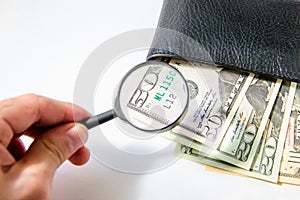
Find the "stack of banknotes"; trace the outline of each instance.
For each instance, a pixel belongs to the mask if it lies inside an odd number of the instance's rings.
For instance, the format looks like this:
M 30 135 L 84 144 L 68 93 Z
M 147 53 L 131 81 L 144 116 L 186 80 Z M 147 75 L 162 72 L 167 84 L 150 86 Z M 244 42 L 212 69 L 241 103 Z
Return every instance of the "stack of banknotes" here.
M 171 58 L 157 58 L 168 63 L 179 70 L 185 78 L 189 88 L 189 102 L 188 109 L 183 119 L 175 128 L 170 131 L 162 133 L 162 136 L 178 143 L 176 153 L 187 159 L 217 168 L 271 182 L 278 183 L 300 184 L 300 84 L 279 79 L 268 78 L 250 73 L 216 67 L 200 63 Z

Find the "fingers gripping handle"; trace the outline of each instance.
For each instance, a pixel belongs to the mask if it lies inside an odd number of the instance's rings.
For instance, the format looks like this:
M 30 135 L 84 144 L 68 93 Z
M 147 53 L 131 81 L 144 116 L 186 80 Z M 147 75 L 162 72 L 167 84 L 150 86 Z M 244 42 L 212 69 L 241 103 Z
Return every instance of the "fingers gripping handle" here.
M 116 116 L 114 111 L 112 110 L 110 110 L 92 117 L 86 118 L 78 122 L 84 125 L 89 129 L 93 128 L 101 124 L 111 120 L 115 118 Z

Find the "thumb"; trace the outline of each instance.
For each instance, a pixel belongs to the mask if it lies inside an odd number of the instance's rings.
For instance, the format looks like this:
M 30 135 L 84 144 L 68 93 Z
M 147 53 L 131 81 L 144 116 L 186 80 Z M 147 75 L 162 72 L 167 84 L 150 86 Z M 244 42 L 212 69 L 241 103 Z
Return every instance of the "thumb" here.
M 36 170 L 44 172 L 46 171 L 52 174 L 63 162 L 69 158 L 79 149 L 85 145 L 83 144 L 87 141 L 88 135 L 88 131 L 86 127 L 80 124 L 69 123 L 54 128 L 49 130 L 43 134 L 36 138 L 28 150 L 26 154 L 19 162 L 22 165 L 35 165 Z

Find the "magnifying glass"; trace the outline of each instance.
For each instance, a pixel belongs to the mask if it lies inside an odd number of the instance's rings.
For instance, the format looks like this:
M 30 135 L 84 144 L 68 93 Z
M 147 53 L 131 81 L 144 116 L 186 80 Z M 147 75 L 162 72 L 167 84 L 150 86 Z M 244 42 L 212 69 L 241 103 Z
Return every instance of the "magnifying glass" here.
M 161 132 L 169 130 L 176 126 L 183 118 L 187 110 L 189 97 L 187 84 L 183 76 L 178 70 L 166 63 L 157 61 L 147 61 L 136 66 L 129 71 L 120 82 L 114 101 L 113 109 L 97 115 L 78 121 L 89 129 L 90 129 L 117 117 L 128 123 L 137 129 L 148 132 Z

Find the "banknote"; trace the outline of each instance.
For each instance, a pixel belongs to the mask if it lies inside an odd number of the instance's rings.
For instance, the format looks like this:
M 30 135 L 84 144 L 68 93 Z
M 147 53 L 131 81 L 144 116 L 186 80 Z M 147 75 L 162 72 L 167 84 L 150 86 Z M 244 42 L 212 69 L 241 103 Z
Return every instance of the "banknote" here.
M 296 94 L 293 102 L 292 111 L 289 122 L 289 126 L 288 133 L 286 139 L 281 166 L 279 180 L 280 182 L 285 183 L 300 185 L 300 86 L 298 83 L 297 87 Z
M 282 80 L 278 79 L 256 77 L 253 80 L 246 93 L 243 97 L 242 102 L 238 106 L 238 110 L 232 110 L 232 115 L 227 117 L 225 122 L 230 124 L 218 149 L 219 151 L 213 155 L 220 160 L 222 160 L 242 168 L 249 170 L 259 146 L 260 141 L 268 121 L 270 114 L 275 102 Z
M 281 87 L 280 91 L 277 96 L 274 106 L 269 118 L 268 123 L 264 131 L 263 137 L 260 143 L 259 150 L 256 154 L 253 165 L 250 170 L 245 170 L 220 160 L 215 157 L 211 155 L 208 156 L 203 154 L 199 151 L 191 148 L 184 145 L 179 145 L 180 152 L 184 153 L 184 157 L 198 162 L 233 172 L 272 182 L 277 182 L 278 178 L 284 143 L 287 131 L 289 119 L 292 107 L 294 97 L 295 93 L 296 84 L 284 82 Z
M 249 98 L 256 98 L 258 102 L 252 101 L 254 105 L 259 104 L 256 109 L 258 114 L 254 115 L 250 112 L 247 113 L 253 119 L 248 121 L 255 123 L 256 129 L 251 130 L 250 122 L 247 123 L 248 127 L 241 129 L 235 129 L 239 131 L 239 135 L 246 135 L 252 133 L 258 135 L 258 131 L 260 135 L 252 138 L 252 145 L 255 144 L 255 148 L 249 148 L 249 146 L 243 144 L 244 140 L 241 140 L 241 144 L 239 148 L 252 156 L 250 159 L 245 160 L 239 160 L 234 156 L 224 153 L 219 149 L 216 150 L 207 148 L 200 144 L 194 141 L 187 138 L 181 136 L 177 133 L 171 132 L 164 133 L 163 136 L 176 142 L 182 144 L 192 147 L 203 152 L 201 153 L 209 154 L 214 157 L 224 161 L 243 168 L 249 170 L 254 159 L 256 152 L 258 149 L 259 143 L 264 131 L 259 129 L 265 128 L 277 95 L 281 84 L 281 80 L 274 81 L 265 81 L 269 79 L 256 80 L 253 80 L 252 85 L 249 87 L 250 93 L 247 89 L 247 94 L 242 96 L 246 97 L 252 96 Z M 246 140 L 251 142 L 251 137 L 244 137 Z M 244 134 L 247 129 L 249 133 Z M 238 108 L 245 108 L 244 104 L 243 106 Z M 259 124 L 263 120 L 263 125 Z M 239 123 L 234 123 L 232 124 L 236 125 Z M 234 111 L 232 108 L 231 113 Z M 255 90 L 257 87 L 259 90 Z M 255 139 L 256 143 L 253 142 Z
M 209 150 L 209 152 L 214 154 L 217 158 L 246 169 L 250 169 L 252 163 L 264 130 L 281 84 L 281 79 L 262 79 L 251 74 L 249 74 L 247 78 L 239 73 L 225 70 L 218 71 L 214 69 L 204 66 L 199 63 L 187 62 L 177 59 L 169 59 L 168 63 L 181 71 L 187 80 L 192 80 L 198 86 L 188 86 L 194 89 L 190 93 L 194 94 L 196 89 L 201 88 L 202 91 L 195 95 L 195 99 L 190 99 L 189 111 L 181 124 L 170 132 L 162 134 L 178 142 L 185 137 L 175 137 L 181 135 L 190 138 L 189 145 L 194 140 L 206 145 L 209 147 L 215 146 L 206 144 L 212 141 L 219 150 L 213 151 Z M 204 149 L 207 153 L 207 148 L 197 144 L 198 148 Z M 194 65 L 197 71 L 192 71 Z
M 274 106 L 270 116 L 268 126 L 266 126 L 265 132 L 260 144 L 260 148 L 255 157 L 254 162 L 251 168 L 253 172 L 259 172 L 262 177 L 267 177 L 271 180 L 277 180 L 278 178 L 284 145 L 285 140 L 287 133 L 291 111 L 296 90 L 296 83 L 291 83 L 284 81 L 279 92 Z
M 180 71 L 185 78 L 189 88 L 189 96 L 190 94 L 188 111 L 182 121 L 171 131 L 178 134 L 183 135 L 211 147 L 214 146 L 218 146 L 225 132 L 220 131 L 224 128 L 224 122 L 234 103 L 239 104 L 240 99 L 236 98 L 243 88 L 247 88 L 250 84 L 254 76 L 253 74 L 250 75 L 230 70 L 220 70 L 216 67 L 194 62 L 189 62 L 179 59 L 161 58 L 161 60 L 166 62 Z

